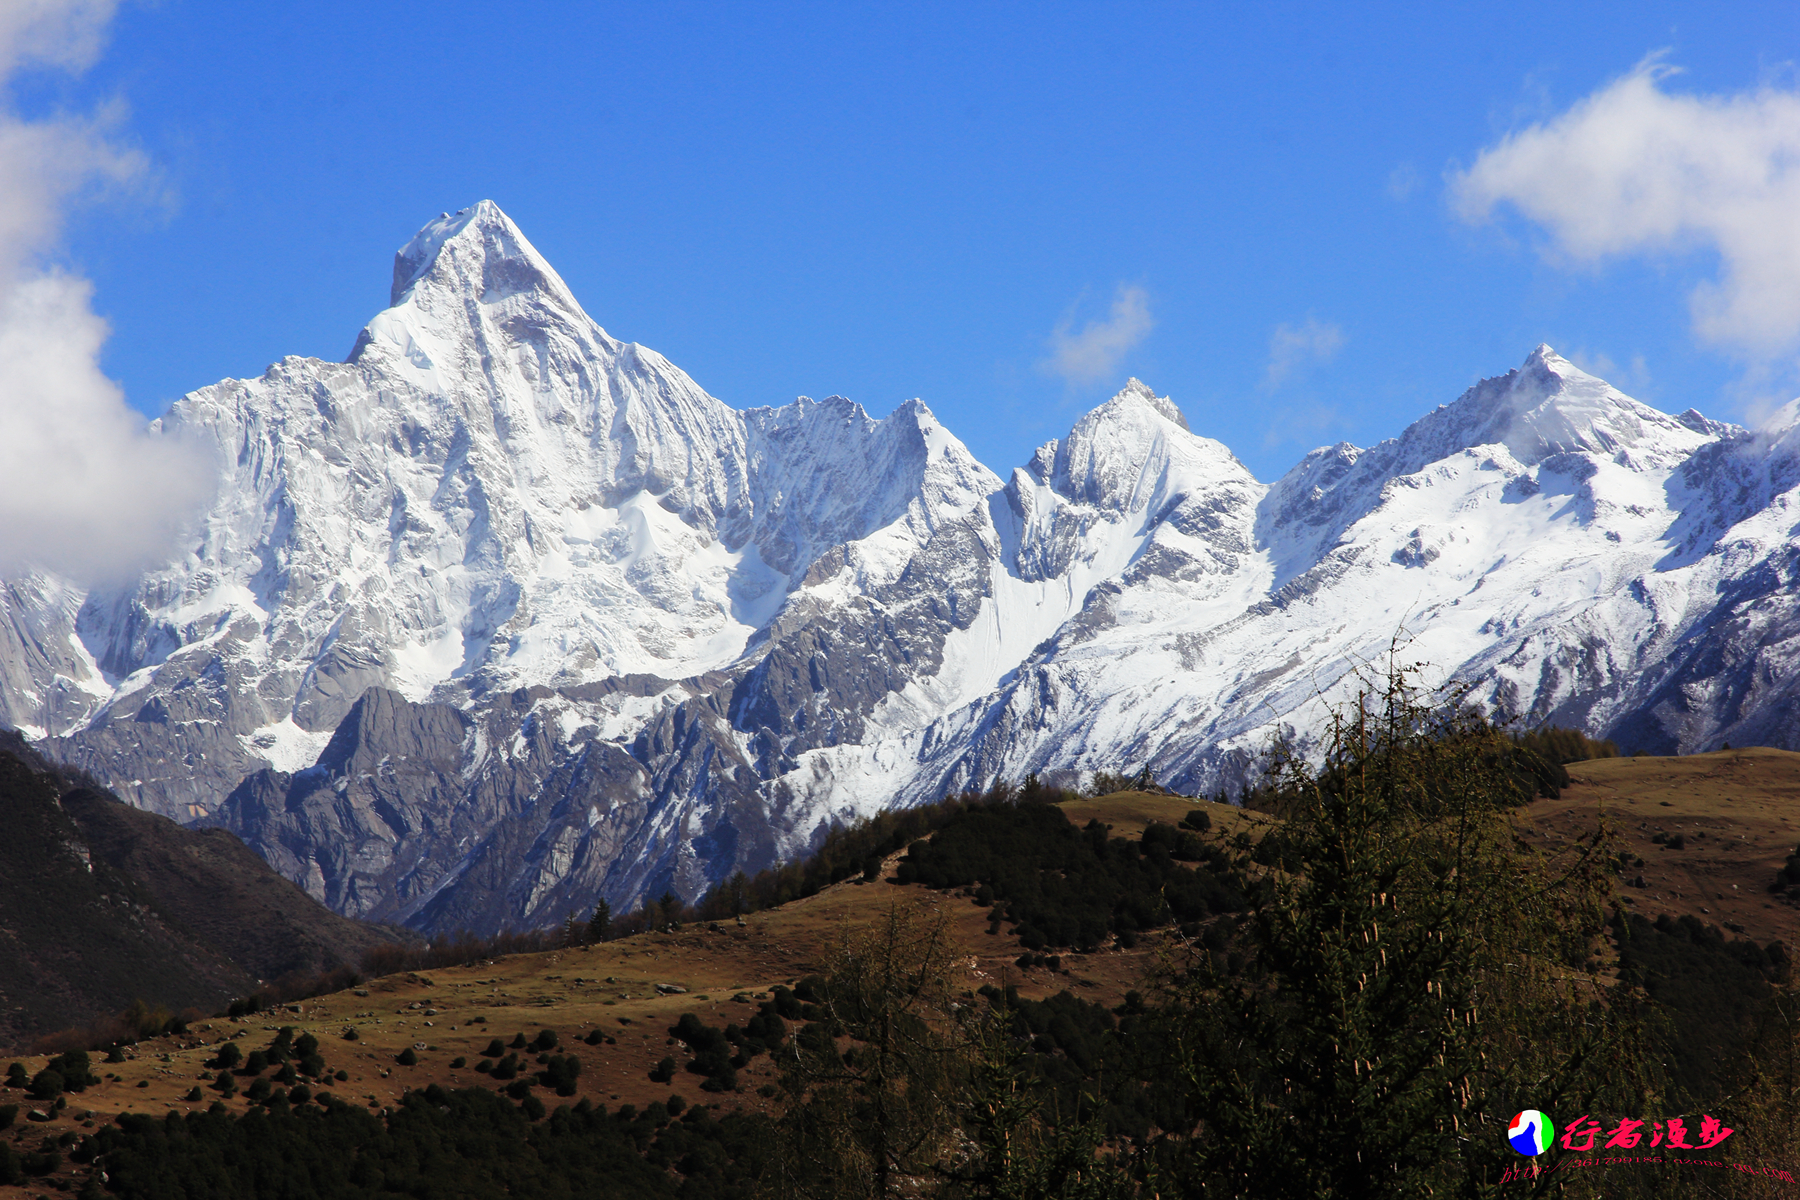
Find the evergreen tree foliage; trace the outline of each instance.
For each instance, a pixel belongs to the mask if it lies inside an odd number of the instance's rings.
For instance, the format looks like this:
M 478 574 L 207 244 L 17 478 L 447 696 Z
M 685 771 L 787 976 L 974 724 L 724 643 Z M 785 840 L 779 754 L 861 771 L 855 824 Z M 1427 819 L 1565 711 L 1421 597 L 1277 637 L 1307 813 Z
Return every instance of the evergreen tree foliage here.
M 1586 961 L 1607 913 L 1609 842 L 1600 830 L 1555 860 L 1523 847 L 1507 814 L 1540 779 L 1536 755 L 1444 699 L 1428 705 L 1399 669 L 1332 721 L 1322 769 L 1291 758 L 1280 764 L 1276 791 L 1284 820 L 1258 843 L 1239 842 L 1240 868 L 1255 877 L 1248 920 L 1238 936 L 1250 969 L 1236 976 L 1218 970 L 1219 953 L 1202 950 L 1171 979 L 1159 1020 L 1187 1113 L 1189 1140 L 1161 1163 L 1189 1194 L 1272 1197 L 1483 1195 L 1514 1157 L 1502 1134 L 1513 1113 L 1528 1106 L 1556 1112 L 1638 1111 L 1649 1091 L 1629 997 L 1604 997 L 1592 977 L 1570 965 Z
M 766 1157 L 766 1119 L 733 1114 L 718 1120 L 704 1107 L 684 1108 L 653 1103 L 641 1113 L 627 1105 L 614 1114 L 584 1101 L 549 1113 L 535 1095 L 517 1106 L 485 1089 L 451 1091 L 435 1086 L 408 1093 L 385 1118 L 341 1101 L 295 1108 L 279 1105 L 238 1116 L 220 1110 L 161 1118 L 130 1114 L 95 1132 L 92 1149 L 105 1163 L 111 1190 L 123 1196 L 153 1200 L 218 1197 L 222 1200 L 367 1200 L 408 1197 L 478 1200 L 502 1196 L 566 1197 L 599 1200 L 720 1200 L 752 1194 Z
M 1516 745 L 1558 765 L 1588 760 L 1619 757 L 1618 745 L 1609 740 L 1590 738 L 1578 729 L 1546 726 L 1512 738 Z
M 961 811 L 928 840 L 915 841 L 896 871 L 896 879 L 938 889 L 980 885 L 979 899 L 994 902 L 993 922 L 1012 921 L 1025 949 L 1037 951 L 1047 946 L 1094 950 L 1116 935 L 1123 944 L 1133 944 L 1137 933 L 1171 924 L 1198 922 L 1213 914 L 1239 910 L 1245 903 L 1233 868 L 1222 849 L 1202 840 L 1197 831 L 1152 823 L 1138 841 L 1111 837 L 1097 820 L 1078 831 L 1054 804 L 993 803 Z
M 597 944 L 606 941 L 611 931 L 612 919 L 610 906 L 606 900 L 600 899 L 587 925 L 586 938 L 589 944 Z

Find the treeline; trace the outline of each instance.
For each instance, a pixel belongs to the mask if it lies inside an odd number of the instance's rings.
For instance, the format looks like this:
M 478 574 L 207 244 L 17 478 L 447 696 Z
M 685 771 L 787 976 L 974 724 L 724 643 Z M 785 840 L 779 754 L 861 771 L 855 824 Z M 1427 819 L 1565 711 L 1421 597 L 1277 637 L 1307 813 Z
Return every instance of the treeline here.
M 706 892 L 691 908 L 683 908 L 676 914 L 680 919 L 714 921 L 777 907 L 858 875 L 870 881 L 876 878 L 884 858 L 944 828 L 968 811 L 997 806 L 1053 805 L 1075 797 L 1073 793 L 1041 785 L 1034 774 L 1020 784 L 999 780 L 984 791 L 966 791 L 908 809 L 887 810 L 829 830 L 817 848 L 807 857 L 747 876 L 740 872 Z
M 896 879 L 937 889 L 974 888 L 975 903 L 990 907 L 990 933 L 1009 923 L 1026 951 L 1065 947 L 1088 953 L 1113 939 L 1126 948 L 1136 945 L 1138 933 L 1176 923 L 1197 936 L 1200 922 L 1214 914 L 1238 911 L 1245 905 L 1241 882 L 1225 850 L 1192 830 L 1151 823 L 1139 839 L 1112 838 L 1097 820 L 1078 830 L 1057 806 L 1001 803 L 961 809 L 932 838 L 915 841 L 897 869 Z M 1205 821 L 1198 809 L 1191 816 Z
M 558 948 L 564 943 L 560 930 L 504 931 L 488 937 L 478 936 L 465 930 L 447 939 L 421 946 L 386 945 L 374 947 L 364 953 L 361 960 L 362 974 L 372 978 L 404 971 L 448 968 L 475 964 L 511 954 L 533 953 Z
M 1548 726 L 1522 733 L 1499 729 L 1477 714 L 1460 711 L 1452 704 L 1449 709 L 1463 728 L 1457 735 L 1464 745 L 1479 745 L 1478 755 L 1489 786 L 1498 786 L 1500 801 L 1510 808 L 1540 797 L 1554 799 L 1570 784 L 1567 763 L 1620 756 L 1615 742 L 1592 739 L 1577 729 Z M 1335 774 L 1344 768 L 1329 755 L 1314 780 L 1311 770 L 1291 770 L 1300 765 L 1286 749 L 1278 749 L 1272 760 L 1269 777 L 1242 790 L 1236 802 L 1249 809 L 1281 816 L 1296 804 L 1305 805 L 1292 791 L 1297 778 L 1307 787 L 1317 782 L 1336 787 Z
M 139 999 L 122 1012 L 81 1025 L 53 1032 L 37 1039 L 30 1048 L 33 1054 L 59 1055 L 70 1051 L 115 1050 L 158 1036 L 185 1033 L 188 1025 L 206 1016 L 200 1009 L 188 1008 L 176 1014 L 161 1006 L 152 1006 Z
M 250 1200 L 368 1200 L 387 1197 L 583 1196 L 601 1200 L 719 1200 L 750 1195 L 767 1156 L 767 1120 L 688 1106 L 678 1097 L 639 1110 L 627 1104 L 612 1112 L 584 1100 L 534 1121 L 521 1105 L 483 1088 L 450 1090 L 434 1085 L 406 1094 L 393 1110 L 380 1115 L 324 1092 L 304 1104 L 266 1103 L 237 1116 L 218 1103 L 207 1111 L 158 1117 L 129 1114 L 81 1139 L 64 1151 L 76 1163 L 104 1162 L 105 1192 L 92 1177 L 83 1194 L 109 1192 L 142 1200 L 184 1200 L 200 1196 Z M 0 1158 L 0 1183 L 9 1166 Z
M 1559 765 L 1590 760 L 1620 757 L 1619 747 L 1612 740 L 1592 739 L 1580 730 L 1571 728 L 1546 726 L 1521 734 L 1511 735 L 1511 739 L 1516 746 L 1539 755 L 1547 761 Z

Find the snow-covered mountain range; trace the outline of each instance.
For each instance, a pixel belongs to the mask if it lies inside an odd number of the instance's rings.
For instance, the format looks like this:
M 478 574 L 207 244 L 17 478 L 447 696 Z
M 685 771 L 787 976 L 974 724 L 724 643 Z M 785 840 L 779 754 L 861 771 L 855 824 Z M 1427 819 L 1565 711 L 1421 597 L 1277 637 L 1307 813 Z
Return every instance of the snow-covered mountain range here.
M 145 808 L 234 829 L 279 869 L 341 912 L 437 930 L 548 924 L 605 896 L 619 907 L 671 887 L 685 896 L 802 851 L 830 822 L 1003 777 L 1142 768 L 1191 793 L 1238 786 L 1277 731 L 1305 738 L 1357 671 L 1406 636 L 1408 656 L 1468 682 L 1502 720 L 1570 724 L 1655 752 L 1755 743 L 1800 747 L 1794 661 L 1800 654 L 1800 401 L 1755 431 L 1641 405 L 1540 345 L 1517 370 L 1479 384 L 1379 446 L 1320 448 L 1268 486 L 1136 379 L 1002 481 L 915 401 L 877 421 L 842 397 L 739 412 L 713 398 L 656 352 L 610 338 L 499 208 L 486 202 L 432 222 L 397 254 L 391 306 L 368 323 L 346 363 L 288 357 L 254 380 L 228 380 L 183 397 L 155 427 L 210 454 L 220 487 L 174 562 L 121 586 L 88 590 L 46 575 L 0 581 L 0 720 Z

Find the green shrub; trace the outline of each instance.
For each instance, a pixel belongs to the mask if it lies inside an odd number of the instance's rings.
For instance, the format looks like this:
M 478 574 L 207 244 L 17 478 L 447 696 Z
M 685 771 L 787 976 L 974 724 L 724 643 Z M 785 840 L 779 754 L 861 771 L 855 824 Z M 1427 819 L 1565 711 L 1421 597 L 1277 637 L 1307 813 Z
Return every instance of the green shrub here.
M 26 1176 L 44 1176 L 54 1173 L 62 1164 L 62 1155 L 58 1149 L 51 1147 L 21 1156 L 20 1167 Z
M 542 1086 L 554 1089 L 558 1096 L 567 1097 L 575 1095 L 577 1090 L 577 1080 L 581 1072 L 581 1064 L 574 1056 L 552 1055 L 546 1060 L 545 1069 L 537 1074 L 537 1082 Z
M 409 1067 L 418 1064 L 418 1059 L 417 1055 L 412 1047 L 407 1047 L 396 1057 L 395 1061 L 400 1065 Z
M 67 1052 L 48 1061 L 46 1069 L 54 1071 L 62 1076 L 64 1090 L 78 1093 L 103 1081 L 91 1072 L 89 1055 L 84 1051 L 76 1050 Z

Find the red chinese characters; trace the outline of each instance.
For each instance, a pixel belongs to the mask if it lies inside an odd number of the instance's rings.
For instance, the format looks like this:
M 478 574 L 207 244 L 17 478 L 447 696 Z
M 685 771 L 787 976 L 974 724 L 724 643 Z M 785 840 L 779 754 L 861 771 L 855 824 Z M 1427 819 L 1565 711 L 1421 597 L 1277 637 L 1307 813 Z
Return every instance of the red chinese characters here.
M 1647 1123 L 1641 1120 L 1621 1119 L 1617 1127 L 1610 1131 L 1607 1140 L 1604 1144 L 1605 1148 L 1620 1148 L 1629 1149 L 1637 1147 L 1642 1136 L 1638 1131 Z
M 1687 1132 L 1682 1118 L 1672 1118 L 1665 1122 L 1657 1122 L 1655 1134 L 1652 1139 L 1651 1146 L 1663 1145 L 1673 1148 L 1691 1149 L 1696 1148 L 1686 1140 Z
M 1593 1122 L 1584 1127 L 1584 1123 L 1591 1122 L 1592 1118 L 1585 1114 L 1565 1127 L 1561 1140 L 1562 1149 L 1571 1151 L 1584 1152 L 1593 1151 L 1595 1139 L 1602 1127 L 1599 1122 Z M 1574 1143 L 1577 1137 L 1586 1139 L 1579 1145 Z
M 1735 1131 L 1725 1126 L 1717 1119 L 1709 1115 L 1703 1115 L 1702 1120 L 1699 1149 L 1709 1149 L 1721 1143 Z
M 1560 1140 L 1563 1149 L 1574 1152 L 1592 1152 L 1603 1129 L 1606 1137 L 1603 1149 L 1635 1149 L 1645 1144 L 1646 1125 L 1650 1125 L 1647 1148 L 1702 1150 L 1717 1147 L 1736 1131 L 1711 1115 L 1702 1115 L 1698 1143 L 1691 1142 L 1684 1118 L 1676 1117 L 1651 1123 L 1624 1117 L 1610 1130 L 1589 1115 L 1585 1114 L 1565 1126 Z

